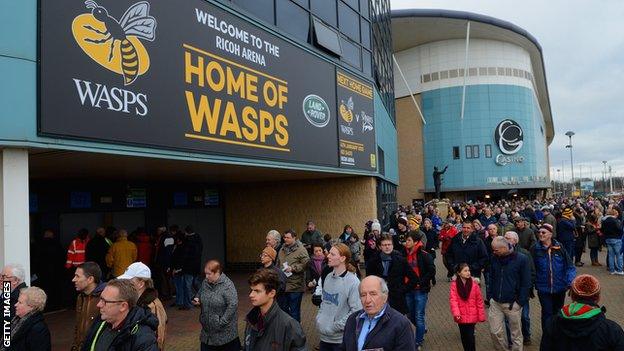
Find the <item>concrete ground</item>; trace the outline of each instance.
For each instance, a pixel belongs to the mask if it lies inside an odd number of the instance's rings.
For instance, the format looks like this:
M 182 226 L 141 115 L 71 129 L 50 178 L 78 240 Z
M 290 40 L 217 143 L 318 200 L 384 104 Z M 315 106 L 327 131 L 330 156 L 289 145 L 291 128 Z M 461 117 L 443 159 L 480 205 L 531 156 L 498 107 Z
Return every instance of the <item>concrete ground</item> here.
M 438 284 L 432 288 L 429 298 L 426 313 L 428 333 L 426 334 L 424 348 L 428 350 L 462 350 L 458 329 L 450 314 L 448 299 L 449 284 L 446 280 L 444 267 L 439 254 L 436 263 Z M 181 311 L 167 306 L 168 320 L 166 350 L 199 350 L 199 309 Z M 584 254 L 585 266 L 578 269 L 579 274 L 587 273 L 596 276 L 602 284 L 602 303 L 607 307 L 607 317 L 624 326 L 624 276 L 610 276 L 604 267 L 592 267 L 587 264 L 588 252 Z M 68 350 L 73 334 L 75 311 L 63 311 L 45 315 L 52 335 L 52 350 Z M 311 302 L 311 296 L 308 292 L 303 298 L 302 309 L 302 325 L 308 339 L 308 346 L 311 351 L 319 341 L 314 322 L 317 309 Z M 239 295 L 239 335 L 243 336 L 245 315 L 251 307 L 248 298 L 247 273 L 229 273 L 236 285 Z M 532 345 L 524 348 L 526 350 L 538 350 L 541 336 L 539 301 L 535 298 L 530 301 L 531 317 Z M 478 325 L 476 329 L 477 339 L 477 349 L 493 349 L 487 322 Z M 604 262 L 605 249 L 600 254 L 600 262 Z

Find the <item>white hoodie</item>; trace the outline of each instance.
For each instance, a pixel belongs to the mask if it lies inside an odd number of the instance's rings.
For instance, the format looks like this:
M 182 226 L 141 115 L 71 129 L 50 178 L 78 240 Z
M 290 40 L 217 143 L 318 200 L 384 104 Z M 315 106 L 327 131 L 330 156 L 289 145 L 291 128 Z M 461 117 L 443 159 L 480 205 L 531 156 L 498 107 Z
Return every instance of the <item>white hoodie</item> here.
M 337 344 L 342 343 L 343 335 L 346 322 L 349 316 L 353 313 L 363 309 L 359 295 L 359 285 L 360 281 L 354 273 L 347 271 L 341 275 L 335 275 L 332 270 L 317 287 L 317 293 L 322 285 L 322 302 L 316 318 L 316 325 L 322 342 Z

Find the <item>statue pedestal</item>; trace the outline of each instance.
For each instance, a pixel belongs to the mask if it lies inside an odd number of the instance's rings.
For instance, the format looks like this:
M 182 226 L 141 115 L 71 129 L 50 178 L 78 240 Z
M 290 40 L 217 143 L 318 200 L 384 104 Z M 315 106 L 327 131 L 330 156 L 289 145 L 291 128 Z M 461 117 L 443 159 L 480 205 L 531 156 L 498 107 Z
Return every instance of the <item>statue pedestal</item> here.
M 438 199 L 434 200 L 433 201 L 432 205 L 436 208 L 438 209 L 438 213 L 441 219 L 445 220 L 449 213 L 449 201 L 448 199 L 436 200 Z

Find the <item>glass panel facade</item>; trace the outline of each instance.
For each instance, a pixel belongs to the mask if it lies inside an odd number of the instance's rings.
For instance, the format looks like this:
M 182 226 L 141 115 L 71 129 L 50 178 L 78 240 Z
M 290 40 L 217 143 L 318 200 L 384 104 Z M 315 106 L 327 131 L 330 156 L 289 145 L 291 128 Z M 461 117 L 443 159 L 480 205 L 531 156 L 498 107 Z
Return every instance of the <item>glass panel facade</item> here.
M 354 41 L 360 42 L 360 18 L 357 12 L 352 9 L 341 1 L 338 1 L 338 20 L 340 31 L 348 37 Z
M 270 23 L 274 23 L 274 0 L 233 0 L 233 3 L 246 10 L 257 17 L 261 19 Z
M 311 10 L 313 14 L 320 18 L 325 22 L 335 27 L 337 26 L 337 6 L 336 1 L 330 0 L 311 0 Z
M 308 42 L 310 22 L 309 21 L 309 15 L 308 11 L 289 0 L 276 0 L 276 25 L 296 38 L 304 42 Z

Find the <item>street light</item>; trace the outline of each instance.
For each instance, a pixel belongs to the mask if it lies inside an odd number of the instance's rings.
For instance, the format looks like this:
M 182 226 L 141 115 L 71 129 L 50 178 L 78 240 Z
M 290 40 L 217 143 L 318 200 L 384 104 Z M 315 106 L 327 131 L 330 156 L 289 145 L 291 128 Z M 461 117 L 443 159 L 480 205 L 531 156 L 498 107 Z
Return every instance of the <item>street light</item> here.
M 560 188 L 562 189 L 560 189 L 563 193 L 563 190 L 562 179 L 560 175 L 561 169 L 557 169 L 556 172 L 557 170 L 557 177 L 560 183 Z M 555 191 L 556 193 L 556 188 Z
M 602 161 L 603 165 L 603 193 L 606 194 L 606 167 L 607 161 Z
M 571 169 L 571 176 L 572 188 L 571 190 L 573 194 L 575 190 L 575 188 L 573 166 L 572 141 L 571 140 L 575 133 L 572 131 L 569 131 L 564 134 L 569 137 L 569 144 L 565 147 L 570 149 Z

